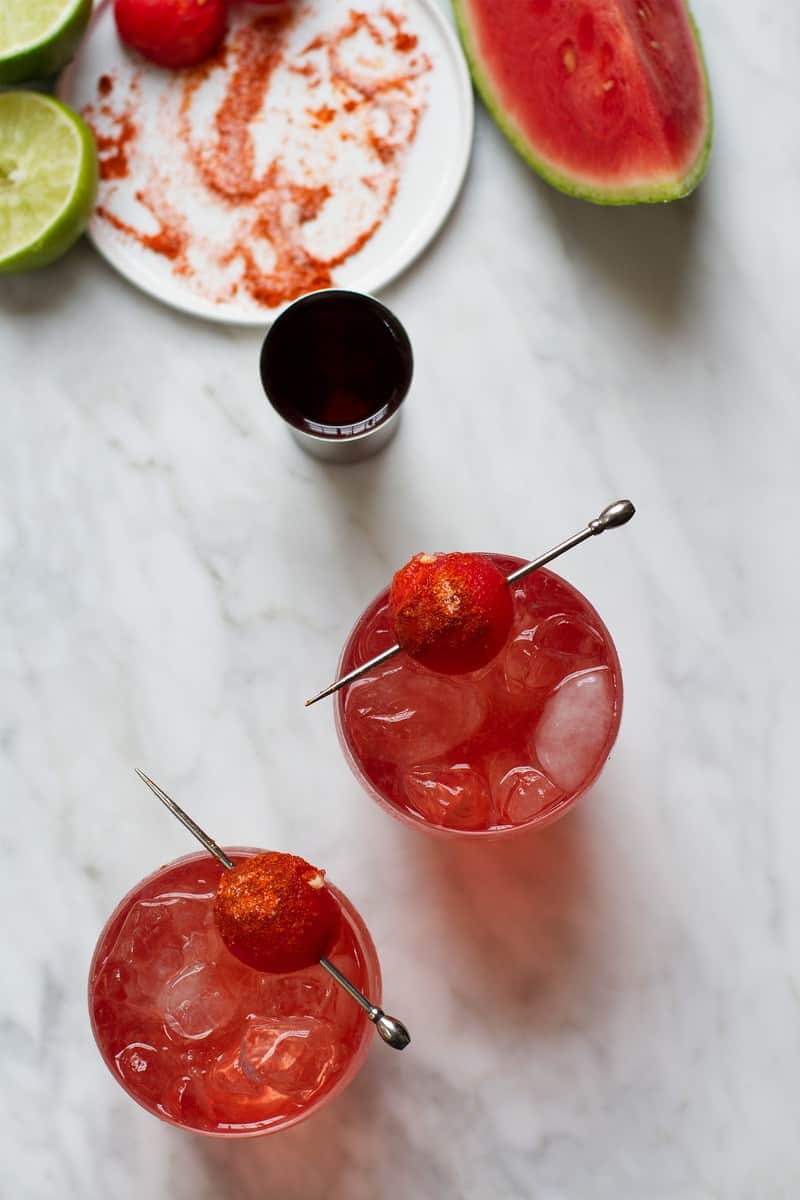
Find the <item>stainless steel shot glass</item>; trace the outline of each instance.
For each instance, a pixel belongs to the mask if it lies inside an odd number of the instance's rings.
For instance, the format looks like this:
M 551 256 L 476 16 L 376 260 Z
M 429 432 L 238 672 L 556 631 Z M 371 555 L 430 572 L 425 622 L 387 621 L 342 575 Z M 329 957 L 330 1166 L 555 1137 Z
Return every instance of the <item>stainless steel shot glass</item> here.
M 302 449 L 318 458 L 332 463 L 351 463 L 367 458 L 383 448 L 396 432 L 413 373 L 413 357 L 410 342 L 402 325 L 390 310 L 370 295 L 341 289 L 329 289 L 305 295 L 286 308 L 270 327 L 262 346 L 260 368 L 262 385 L 269 401 Z

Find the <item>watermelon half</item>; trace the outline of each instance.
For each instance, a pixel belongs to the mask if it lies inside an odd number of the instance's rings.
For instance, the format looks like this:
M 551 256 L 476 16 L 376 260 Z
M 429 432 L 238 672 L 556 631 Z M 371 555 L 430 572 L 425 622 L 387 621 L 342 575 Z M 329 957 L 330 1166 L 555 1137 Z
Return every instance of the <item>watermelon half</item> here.
M 460 32 L 476 86 L 497 123 L 525 160 L 551 184 L 568 194 L 601 204 L 625 204 L 670 201 L 689 194 L 706 170 L 712 135 L 711 97 L 698 33 L 684 0 L 453 0 Z

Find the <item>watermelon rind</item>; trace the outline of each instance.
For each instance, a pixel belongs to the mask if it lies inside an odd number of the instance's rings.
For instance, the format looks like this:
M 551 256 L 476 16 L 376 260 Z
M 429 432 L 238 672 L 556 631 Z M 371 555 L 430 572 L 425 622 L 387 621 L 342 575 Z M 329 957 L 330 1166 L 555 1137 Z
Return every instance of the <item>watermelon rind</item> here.
M 596 182 L 558 170 L 552 163 L 539 156 L 530 142 L 506 112 L 483 65 L 471 28 L 468 14 L 469 0 L 452 0 L 457 26 L 474 84 L 492 118 L 517 152 L 544 180 L 558 190 L 574 198 L 605 206 L 666 203 L 687 197 L 701 181 L 707 169 L 713 137 L 713 107 L 707 69 L 699 31 L 692 15 L 687 11 L 694 38 L 701 70 L 706 103 L 706 130 L 703 143 L 694 161 L 684 175 L 668 182 L 651 185 L 645 183 L 624 187 L 604 187 Z

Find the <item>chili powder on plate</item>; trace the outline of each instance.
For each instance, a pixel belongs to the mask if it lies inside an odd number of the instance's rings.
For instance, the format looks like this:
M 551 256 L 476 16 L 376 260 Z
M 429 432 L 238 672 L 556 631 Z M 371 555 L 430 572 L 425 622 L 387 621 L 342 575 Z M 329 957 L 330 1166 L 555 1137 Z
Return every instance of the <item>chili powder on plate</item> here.
M 385 7 L 369 12 L 343 8 L 339 23 L 325 28 L 320 5 L 309 4 L 264 14 L 243 7 L 236 12 L 224 44 L 204 65 L 167 74 L 134 61 L 128 79 L 104 73 L 97 82 L 97 99 L 83 109 L 97 139 L 102 183 L 97 216 L 161 260 L 196 293 L 218 303 L 243 298 L 270 309 L 309 291 L 331 286 L 333 270 L 359 251 L 381 227 L 397 195 L 405 153 L 415 137 L 426 98 L 426 76 L 432 68 L 404 14 Z

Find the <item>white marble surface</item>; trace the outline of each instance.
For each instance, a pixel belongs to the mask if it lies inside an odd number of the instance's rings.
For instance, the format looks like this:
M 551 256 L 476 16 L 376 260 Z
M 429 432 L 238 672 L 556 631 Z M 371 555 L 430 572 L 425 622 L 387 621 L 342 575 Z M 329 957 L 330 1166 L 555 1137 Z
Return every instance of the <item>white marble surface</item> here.
M 793 678 L 800 649 L 796 552 L 800 242 L 797 235 L 800 16 L 775 5 L 696 0 L 715 91 L 718 136 L 709 177 L 692 202 L 656 210 L 602 211 L 564 199 L 536 181 L 482 114 L 464 198 L 437 244 L 384 297 L 409 327 L 418 375 L 400 436 L 383 457 L 356 468 L 328 469 L 302 456 L 263 403 L 256 374 L 259 337 L 183 320 L 135 293 L 84 245 L 43 275 L 0 282 L 2 655 L 0 892 L 5 930 L 2 970 L 2 1195 L 10 1200 L 316 1200 L 785 1200 L 800 1192 L 800 882 L 794 757 L 800 713 Z M 126 1099 L 95 1053 L 84 1008 L 86 967 L 99 926 L 122 893 L 153 866 L 192 847 L 132 775 L 134 764 L 149 770 L 223 840 L 282 845 L 323 863 L 363 910 L 382 952 L 388 1005 L 413 1026 L 414 1046 L 401 1058 L 376 1046 L 358 1082 L 315 1120 L 277 1137 L 238 1145 L 213 1143 L 162 1126 Z M 626 710 L 617 750 L 600 784 L 575 815 L 539 836 L 486 848 L 441 845 L 392 823 L 358 791 L 337 748 L 330 706 L 304 712 L 302 697 L 328 679 L 351 619 L 397 565 L 423 545 L 535 552 L 571 531 L 620 493 L 635 499 L 640 514 L 628 530 L 575 552 L 563 572 L 590 596 L 615 634 L 626 674 Z

